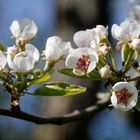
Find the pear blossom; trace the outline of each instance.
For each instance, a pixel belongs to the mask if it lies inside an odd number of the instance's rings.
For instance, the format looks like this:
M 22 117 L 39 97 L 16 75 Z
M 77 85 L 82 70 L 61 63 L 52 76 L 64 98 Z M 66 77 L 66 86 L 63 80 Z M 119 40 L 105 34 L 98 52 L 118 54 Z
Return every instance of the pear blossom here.
M 47 40 L 45 49 L 44 53 L 46 60 L 51 61 L 56 61 L 62 57 L 65 58 L 69 53 L 70 52 L 74 49 L 71 47 L 71 43 L 69 42 L 63 42 L 61 38 L 58 36 L 51 36 L 53 37 L 49 37 Z
M 96 52 L 92 49 L 88 48 L 78 48 L 74 50 L 67 56 L 66 61 L 66 65 L 68 68 L 72 68 L 73 69 L 73 73 L 76 75 L 77 75 L 81 76 L 89 73 L 96 68 L 96 64 L 98 61 L 98 56 Z
M 11 47 L 8 47 L 7 52 L 7 62 L 11 70 L 12 69 L 13 71 L 22 72 L 27 72 L 33 69 L 35 65 L 39 60 L 39 51 L 31 44 L 26 44 L 25 47 L 25 51 L 19 52 L 17 51 L 17 47 L 15 45 Z
M 102 25 L 97 25 L 95 28 L 91 29 L 83 30 L 79 31 L 74 34 L 73 39 L 76 45 L 81 48 L 90 48 L 94 49 L 94 51 L 98 52 L 101 46 L 100 47 L 100 43 L 104 38 L 105 40 L 108 36 L 108 33 L 107 28 L 106 28 Z
M 36 36 L 38 30 L 37 25 L 34 23 L 35 22 L 29 19 L 25 18 L 26 19 L 18 20 L 14 20 L 11 25 L 10 28 L 10 30 L 13 36 L 17 41 L 17 42 L 28 41 L 32 39 Z
M 127 82 L 119 82 L 115 84 L 112 88 L 113 92 L 112 90 L 111 102 L 114 107 L 118 109 L 123 111 L 127 111 L 133 108 L 136 104 L 138 100 L 138 91 L 135 86 Z
M 110 75 L 110 67 L 107 65 L 105 65 L 105 66 L 100 69 L 99 68 L 99 72 L 100 76 L 104 79 L 107 79 Z
M 124 42 L 132 41 L 133 39 L 138 38 L 138 37 L 140 34 L 140 24 L 134 20 L 130 20 L 128 19 L 124 21 L 120 24 L 120 26 L 116 24 L 113 24 L 111 31 L 112 31 L 112 36 L 113 34 L 114 39 Z
M 4 69 L 5 66 L 7 62 L 7 59 L 4 53 L 0 50 L 0 70 Z

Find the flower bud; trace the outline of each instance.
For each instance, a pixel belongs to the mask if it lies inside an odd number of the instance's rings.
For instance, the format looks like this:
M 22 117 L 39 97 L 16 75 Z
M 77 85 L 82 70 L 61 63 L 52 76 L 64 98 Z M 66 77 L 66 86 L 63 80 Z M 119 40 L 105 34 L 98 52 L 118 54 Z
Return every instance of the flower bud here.
M 106 55 L 107 54 L 109 49 L 108 46 L 104 45 L 99 48 L 99 53 L 103 54 L 101 55 Z
M 137 50 L 140 49 L 140 39 L 133 39 L 131 44 L 133 48 Z
M 100 69 L 99 72 L 100 76 L 104 79 L 107 79 L 110 75 L 110 67 L 107 65 L 106 65 Z

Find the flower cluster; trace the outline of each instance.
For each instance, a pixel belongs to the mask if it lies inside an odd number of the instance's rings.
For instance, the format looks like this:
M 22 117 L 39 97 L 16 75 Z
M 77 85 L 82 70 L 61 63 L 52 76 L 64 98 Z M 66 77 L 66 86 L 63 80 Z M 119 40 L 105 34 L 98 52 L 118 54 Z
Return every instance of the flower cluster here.
M 110 94 L 111 102 L 114 107 L 123 111 L 127 111 L 135 107 L 138 101 L 138 91 L 134 83 L 130 83 L 130 81 L 138 81 L 140 78 L 140 67 L 139 63 L 140 49 L 140 24 L 138 16 L 137 18 L 125 19 L 120 25 L 114 24 L 111 29 L 112 36 L 117 42 L 117 49 L 119 45 L 121 55 L 122 63 L 122 67 L 119 69 L 116 64 L 116 59 L 114 55 L 112 46 L 108 38 L 109 33 L 108 28 L 102 25 L 97 25 L 95 28 L 91 29 L 82 30 L 77 32 L 73 35 L 73 40 L 77 48 L 72 47 L 71 42 L 65 42 L 58 36 L 52 36 L 47 39 L 45 48 L 43 51 L 41 57 L 37 48 L 29 42 L 36 36 L 38 29 L 36 24 L 31 19 L 16 20 L 11 24 L 10 29 L 12 34 L 12 38 L 15 40 L 15 44 L 9 47 L 7 47 L 7 51 L 3 49 L 0 50 L 0 72 L 0 78 L 3 82 L 7 91 L 11 93 L 13 101 L 11 105 L 15 107 L 20 96 L 29 86 L 43 82 L 50 76 L 49 72 L 54 65 L 56 63 L 60 60 L 65 60 L 65 64 L 68 69 L 61 69 L 60 72 L 67 75 L 76 77 L 80 78 L 84 78 L 94 80 L 105 80 L 110 84 L 107 88 Z M 62 95 L 67 93 L 66 87 L 68 86 L 66 83 L 61 84 L 56 83 L 52 86 L 45 85 L 49 88 L 48 93 L 53 86 L 57 90 L 56 86 L 59 86 L 58 91 L 60 94 L 62 88 Z M 46 63 L 43 69 L 34 69 L 43 54 Z M 68 90 L 68 95 L 71 89 L 71 94 L 81 93 L 86 90 L 79 86 L 77 91 L 71 88 L 74 86 L 69 86 Z M 132 68 L 138 72 L 138 76 L 135 77 L 130 74 Z M 46 93 L 41 89 L 43 93 L 37 92 L 37 95 L 45 95 Z M 134 12 L 137 16 L 138 7 L 137 6 Z M 8 68 L 7 68 L 6 64 L 8 64 Z M 47 89 L 44 86 L 43 89 Z M 52 94 L 52 91 L 49 93 Z

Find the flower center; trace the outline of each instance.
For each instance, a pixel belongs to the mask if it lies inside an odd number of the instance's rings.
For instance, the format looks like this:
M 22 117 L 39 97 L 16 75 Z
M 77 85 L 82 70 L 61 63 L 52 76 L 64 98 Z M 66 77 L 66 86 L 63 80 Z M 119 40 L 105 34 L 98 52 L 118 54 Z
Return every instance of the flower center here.
M 90 63 L 90 56 L 88 55 L 82 55 L 78 60 L 76 64 L 78 66 L 75 68 L 82 70 L 83 71 L 87 71 L 88 67 Z
M 132 95 L 132 93 L 130 93 L 129 94 L 128 89 L 124 88 L 119 91 L 115 92 L 117 99 L 117 104 L 125 104 L 123 105 L 127 106 L 128 100 Z

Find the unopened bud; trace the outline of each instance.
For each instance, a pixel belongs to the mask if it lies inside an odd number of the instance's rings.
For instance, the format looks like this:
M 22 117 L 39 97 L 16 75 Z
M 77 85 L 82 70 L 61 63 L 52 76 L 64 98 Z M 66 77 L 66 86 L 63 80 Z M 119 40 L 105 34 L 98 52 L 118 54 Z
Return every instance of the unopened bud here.
M 136 39 L 132 40 L 132 43 L 131 44 L 134 49 L 138 50 L 139 49 L 140 51 L 140 39 Z
M 99 48 L 99 52 L 103 55 L 106 55 L 107 54 L 109 50 L 108 46 L 104 45 Z
M 107 65 L 106 65 L 100 69 L 99 72 L 100 76 L 104 79 L 107 79 L 110 75 L 110 67 Z

